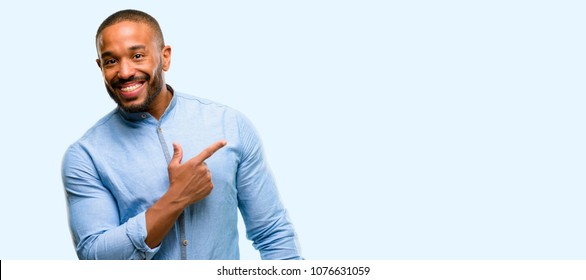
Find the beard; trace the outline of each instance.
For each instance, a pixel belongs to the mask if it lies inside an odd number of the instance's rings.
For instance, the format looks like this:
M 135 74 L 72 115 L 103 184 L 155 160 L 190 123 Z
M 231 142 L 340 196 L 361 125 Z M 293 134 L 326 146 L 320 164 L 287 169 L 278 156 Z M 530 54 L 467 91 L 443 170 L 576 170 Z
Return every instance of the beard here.
M 143 76 L 132 77 L 129 79 L 119 79 L 115 78 L 110 81 L 110 85 L 106 84 L 106 88 L 109 95 L 117 104 L 119 108 L 120 108 L 126 112 L 131 113 L 147 112 L 149 110 L 152 103 L 162 90 L 163 86 L 161 82 L 163 73 L 162 68 L 162 58 L 161 60 L 154 74 L 155 74 L 154 78 L 147 74 Z M 141 80 L 145 80 L 148 86 L 147 91 L 147 95 L 145 99 L 142 103 L 138 104 L 130 105 L 124 105 L 119 96 L 113 88 L 117 87 L 120 84 L 133 81 L 139 81 Z M 150 82 L 152 77 L 152 83 Z

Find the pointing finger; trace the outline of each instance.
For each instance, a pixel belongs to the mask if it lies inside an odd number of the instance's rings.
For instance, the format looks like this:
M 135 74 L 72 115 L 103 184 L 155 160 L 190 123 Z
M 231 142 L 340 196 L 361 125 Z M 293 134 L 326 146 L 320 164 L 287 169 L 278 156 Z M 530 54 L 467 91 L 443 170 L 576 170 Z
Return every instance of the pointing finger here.
M 198 155 L 191 160 L 195 161 L 197 163 L 202 163 L 202 162 L 210 157 L 216 152 L 227 144 L 227 141 L 223 140 L 222 140 L 213 144 L 207 148 L 205 149 Z

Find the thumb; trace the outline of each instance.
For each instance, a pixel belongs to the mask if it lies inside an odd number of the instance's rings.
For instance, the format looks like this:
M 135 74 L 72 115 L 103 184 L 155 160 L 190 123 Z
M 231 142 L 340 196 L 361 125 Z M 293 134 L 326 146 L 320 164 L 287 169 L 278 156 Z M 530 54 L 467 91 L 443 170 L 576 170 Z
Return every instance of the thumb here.
M 181 145 L 177 143 L 173 143 L 173 149 L 174 151 L 173 156 L 169 164 L 170 165 L 180 165 L 182 160 L 183 153 Z

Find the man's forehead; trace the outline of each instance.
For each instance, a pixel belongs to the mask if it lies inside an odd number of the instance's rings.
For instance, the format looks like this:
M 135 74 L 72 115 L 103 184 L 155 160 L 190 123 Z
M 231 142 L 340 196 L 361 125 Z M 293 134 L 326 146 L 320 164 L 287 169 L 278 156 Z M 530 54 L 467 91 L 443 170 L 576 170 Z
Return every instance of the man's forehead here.
M 155 40 L 154 33 L 152 29 L 148 24 L 140 22 L 130 21 L 121 21 L 105 28 L 102 31 L 99 35 L 97 39 L 97 45 L 98 49 L 100 49 L 107 45 L 115 43 L 133 43 L 129 41 L 137 41 L 135 40 L 143 41 L 145 43 Z

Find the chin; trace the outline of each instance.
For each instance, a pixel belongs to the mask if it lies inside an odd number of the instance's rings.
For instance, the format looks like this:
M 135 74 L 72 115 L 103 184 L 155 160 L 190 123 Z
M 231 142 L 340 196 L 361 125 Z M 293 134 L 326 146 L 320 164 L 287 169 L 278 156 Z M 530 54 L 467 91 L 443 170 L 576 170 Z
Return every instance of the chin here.
M 137 98 L 133 100 L 125 100 L 119 96 L 118 97 L 117 95 L 115 100 L 118 106 L 127 112 L 141 112 L 146 110 L 143 110 L 146 102 L 146 98 Z

